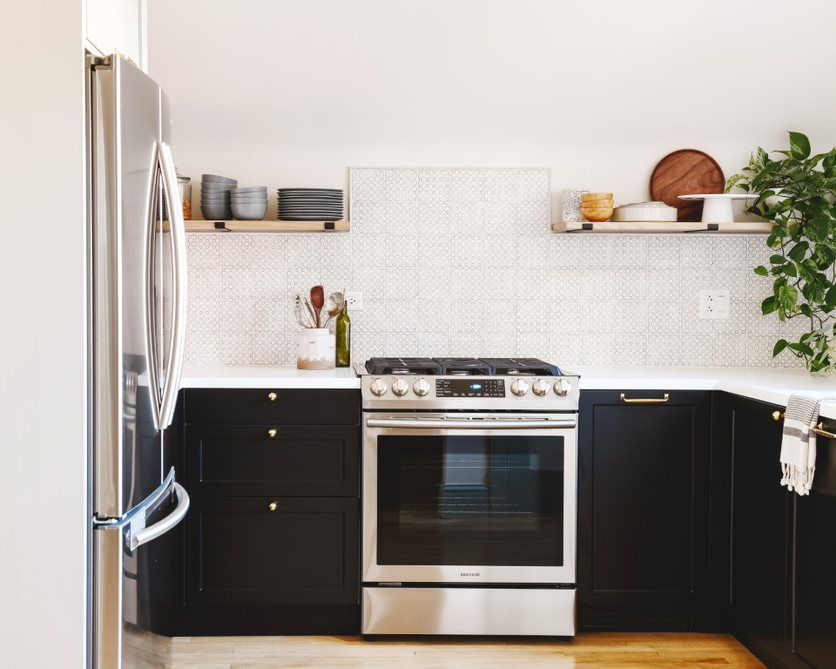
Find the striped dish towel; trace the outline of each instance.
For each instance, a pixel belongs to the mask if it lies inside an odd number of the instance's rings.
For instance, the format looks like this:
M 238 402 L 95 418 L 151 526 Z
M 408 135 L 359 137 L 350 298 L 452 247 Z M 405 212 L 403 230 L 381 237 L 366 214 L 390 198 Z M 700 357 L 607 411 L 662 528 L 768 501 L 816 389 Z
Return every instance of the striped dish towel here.
M 832 397 L 814 397 L 803 395 L 791 395 L 788 401 L 785 413 L 780 459 L 783 476 L 780 484 L 800 495 L 809 495 L 815 473 L 816 451 L 816 436 L 812 429 L 818 422 L 821 401 L 836 400 L 836 396 Z

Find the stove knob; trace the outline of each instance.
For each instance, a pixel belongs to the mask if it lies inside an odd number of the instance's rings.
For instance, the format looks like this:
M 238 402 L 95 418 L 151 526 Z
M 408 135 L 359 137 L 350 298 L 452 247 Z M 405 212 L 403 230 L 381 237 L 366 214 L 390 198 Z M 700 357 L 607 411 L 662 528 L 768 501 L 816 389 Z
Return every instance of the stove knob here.
M 370 388 L 371 392 L 376 396 L 381 396 L 387 393 L 388 388 L 387 384 L 382 378 L 377 378 L 371 381 Z
M 544 379 L 539 379 L 534 382 L 532 389 L 534 394 L 541 397 L 546 395 L 550 389 L 550 385 L 548 381 Z
M 570 382 L 564 379 L 560 379 L 554 383 L 554 391 L 558 396 L 563 397 L 567 396 L 572 389 L 572 386 Z
M 394 394 L 400 397 L 405 395 L 408 391 L 409 387 L 408 383 L 402 378 L 397 378 L 392 384 L 392 390 Z
M 413 386 L 413 391 L 417 396 L 421 397 L 426 396 L 429 392 L 430 387 L 428 383 L 425 379 L 421 378 L 416 381 Z
M 529 388 L 528 382 L 522 379 L 514 379 L 511 384 L 511 390 L 514 395 L 519 396 L 524 396 L 527 392 Z

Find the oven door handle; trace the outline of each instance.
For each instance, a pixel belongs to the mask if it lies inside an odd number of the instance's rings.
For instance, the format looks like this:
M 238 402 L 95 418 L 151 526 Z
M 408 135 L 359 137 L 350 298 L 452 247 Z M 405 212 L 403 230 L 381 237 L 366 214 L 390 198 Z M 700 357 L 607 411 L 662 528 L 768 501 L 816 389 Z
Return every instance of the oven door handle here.
M 370 428 L 395 428 L 418 429 L 471 429 L 484 431 L 504 429 L 570 429 L 576 427 L 576 421 L 572 419 L 467 419 L 428 419 L 406 418 L 367 418 L 366 425 Z

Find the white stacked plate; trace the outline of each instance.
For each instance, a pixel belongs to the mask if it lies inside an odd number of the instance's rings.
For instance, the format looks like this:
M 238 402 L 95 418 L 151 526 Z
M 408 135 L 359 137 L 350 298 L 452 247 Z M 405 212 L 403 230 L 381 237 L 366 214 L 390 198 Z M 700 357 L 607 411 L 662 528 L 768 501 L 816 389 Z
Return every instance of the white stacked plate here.
M 231 212 L 234 218 L 240 220 L 262 220 L 266 214 L 267 206 L 267 186 L 256 186 L 254 187 L 247 187 L 235 188 L 230 191 Z
M 210 174 L 203 174 L 201 185 L 201 210 L 205 220 L 224 220 L 232 218 L 230 193 L 238 184 L 237 180 L 227 177 Z
M 279 188 L 278 193 L 278 219 L 292 221 L 337 221 L 343 219 L 343 191 L 338 189 L 298 188 Z

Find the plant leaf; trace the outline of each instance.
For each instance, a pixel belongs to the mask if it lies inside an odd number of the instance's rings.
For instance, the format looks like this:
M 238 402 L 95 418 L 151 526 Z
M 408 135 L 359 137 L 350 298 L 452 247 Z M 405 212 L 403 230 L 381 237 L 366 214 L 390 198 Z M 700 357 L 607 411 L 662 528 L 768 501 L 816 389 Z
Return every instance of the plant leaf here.
M 790 146 L 791 148 L 790 152 L 792 157 L 802 161 L 810 155 L 811 149 L 811 145 L 807 136 L 799 132 L 789 131 Z
M 768 271 L 766 267 L 762 266 L 757 266 L 759 267 L 754 268 L 754 273 L 759 276 L 764 276 L 762 277 L 768 276 Z
M 836 307 L 836 284 L 831 285 L 826 294 L 825 300 L 827 307 L 826 307 L 828 312 L 833 311 Z
M 809 243 L 805 241 L 801 241 L 792 248 L 788 253 L 788 257 L 796 262 L 800 262 L 805 257 L 807 252 L 809 249 Z
M 798 343 L 788 343 L 787 346 L 790 349 L 799 353 L 810 356 L 814 356 L 816 354 L 811 347 L 806 344 L 800 342 Z
M 774 295 L 765 299 L 762 303 L 761 308 L 764 315 L 774 312 L 778 309 L 778 303 L 776 298 Z
M 817 242 L 826 240 L 830 231 L 830 216 L 823 214 L 814 217 L 810 219 L 805 227 L 808 234 L 811 240 Z
M 775 357 L 778 355 L 787 347 L 788 343 L 785 339 L 781 339 L 776 342 L 774 346 L 772 355 Z

